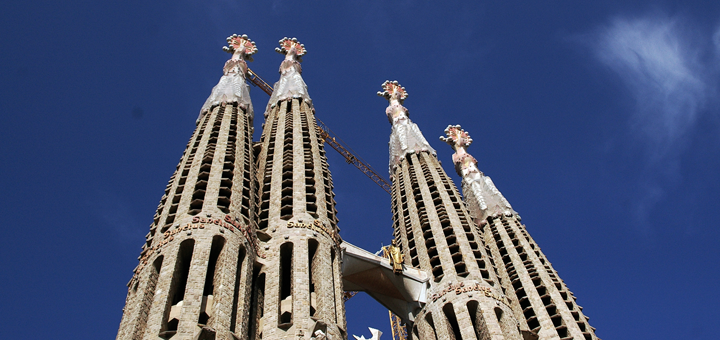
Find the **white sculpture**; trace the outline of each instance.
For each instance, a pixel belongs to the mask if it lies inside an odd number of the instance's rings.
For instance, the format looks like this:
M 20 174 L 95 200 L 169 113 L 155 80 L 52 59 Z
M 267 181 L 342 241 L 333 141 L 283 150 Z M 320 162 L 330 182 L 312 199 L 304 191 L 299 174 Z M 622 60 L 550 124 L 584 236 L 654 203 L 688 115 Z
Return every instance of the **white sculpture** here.
M 324 340 L 328 339 L 325 333 L 321 330 L 316 330 L 313 334 L 311 338 L 311 340 Z
M 292 98 L 302 98 L 312 108 L 312 101 L 308 93 L 307 86 L 302 77 L 301 57 L 307 53 L 307 49 L 293 37 L 292 39 L 285 37 L 279 41 L 281 47 L 275 48 L 276 52 L 285 55 L 285 59 L 281 64 L 279 71 L 281 75 L 279 80 L 273 85 L 273 92 L 267 106 L 265 114 L 268 114 L 270 108 L 274 107 L 278 101 L 285 100 Z
M 498 216 L 503 213 L 506 216 L 511 216 L 516 213 L 507 200 L 496 187 L 490 177 L 484 175 L 477 167 L 477 160 L 465 150 L 473 141 L 467 132 L 462 129 L 460 125 L 450 125 L 445 130 L 447 137 L 440 137 L 441 140 L 449 144 L 455 151 L 452 157 L 456 171 L 463 179 L 462 185 L 464 194 L 467 197 L 472 196 L 477 203 L 479 211 L 475 212 L 480 223 L 486 223 L 485 219 L 489 216 Z
M 380 336 L 382 335 L 382 332 L 376 329 L 369 327 L 368 327 L 372 335 L 373 336 L 369 339 L 367 339 L 363 336 L 359 337 L 357 335 L 353 335 L 353 337 L 357 340 L 380 340 Z

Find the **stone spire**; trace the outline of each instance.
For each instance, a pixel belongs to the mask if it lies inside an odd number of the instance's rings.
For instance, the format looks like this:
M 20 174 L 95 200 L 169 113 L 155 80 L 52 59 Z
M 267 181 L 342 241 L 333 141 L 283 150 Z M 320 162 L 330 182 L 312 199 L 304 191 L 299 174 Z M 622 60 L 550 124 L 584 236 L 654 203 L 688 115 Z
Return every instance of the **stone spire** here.
M 279 80 L 274 85 L 274 90 L 267 107 L 266 113 L 280 101 L 293 98 L 303 98 L 304 102 L 312 108 L 312 102 L 308 92 L 307 86 L 302 77 L 301 57 L 307 53 L 307 50 L 303 44 L 299 43 L 297 39 L 285 37 L 279 41 L 281 47 L 276 47 L 275 51 L 285 55 L 285 59 L 281 64 L 279 71 L 281 75 Z
M 477 167 L 477 160 L 471 155 L 467 153 L 466 148 L 471 145 L 472 139 L 467 132 L 462 129 L 460 125 L 449 126 L 444 130 L 447 137 L 440 137 L 441 140 L 449 144 L 455 152 L 452 157 L 453 162 L 457 173 L 462 177 L 462 187 L 467 199 L 475 202 L 476 208 L 471 203 L 471 211 L 474 208 L 479 211 L 474 212 L 479 223 L 486 223 L 485 219 L 489 216 L 495 216 L 502 214 L 509 216 L 515 213 L 508 201 L 499 191 L 494 184 L 489 176 L 485 176 Z
M 255 164 L 252 146 L 252 105 L 244 82 L 245 60 L 256 51 L 255 46 L 246 36 L 233 35 L 227 39 L 234 57 L 225 64 L 223 76 L 204 106 L 194 132 L 161 198 L 131 281 L 117 339 L 122 340 L 157 339 L 223 339 L 242 338 L 246 333 L 251 307 L 252 273 L 259 250 L 255 230 Z
M 389 100 L 390 104 L 386 112 L 393 128 L 390 140 L 390 162 L 392 185 L 393 234 L 403 253 L 405 266 L 417 268 L 429 274 L 430 278 L 426 304 L 406 320 L 412 339 L 446 339 L 450 340 L 473 339 L 487 340 L 491 339 L 520 340 L 515 314 L 504 294 L 478 228 L 471 222 L 470 214 L 462 203 L 458 190 L 447 175 L 416 125 L 408 119 L 407 110 L 401 105 L 408 93 L 396 82 L 387 81 L 382 85 L 385 91 L 378 94 Z
M 436 156 L 435 150 L 428 143 L 415 123 L 410 120 L 408 111 L 402 104 L 408 95 L 404 87 L 400 86 L 397 81 L 385 81 L 382 85 L 384 91 L 376 93 L 389 100 L 389 104 L 386 110 L 386 114 L 392 126 L 392 130 L 390 138 L 389 147 L 390 160 L 389 161 L 389 171 L 392 176 L 394 170 L 401 160 L 405 158 L 407 154 L 423 151 L 427 151 Z
M 223 46 L 223 51 L 232 53 L 232 57 L 226 62 L 223 68 L 223 75 L 218 83 L 213 89 L 205 103 L 202 107 L 196 123 L 200 122 L 200 118 L 214 106 L 219 105 L 224 105 L 228 103 L 238 103 L 238 106 L 246 112 L 252 120 L 254 114 L 252 104 L 250 101 L 250 88 L 245 81 L 245 75 L 248 69 L 246 60 L 252 61 L 252 55 L 258 52 L 254 42 L 248 38 L 246 34 L 240 35 L 234 34 L 226 38 L 229 46 Z
M 256 144 L 258 195 L 257 219 L 260 245 L 267 255 L 256 268 L 253 307 L 249 322 L 249 339 L 347 339 L 341 272 L 341 241 L 337 222 L 332 180 L 324 150 L 324 140 L 320 134 L 304 81 L 301 76 L 300 58 L 307 50 L 295 39 L 283 38 L 277 51 L 286 55 L 280 67 L 280 80 L 276 83 L 265 113 L 265 123 L 260 141 Z
M 554 339 L 573 339 L 598 340 L 576 300 L 521 222 L 520 218 L 490 179 L 477 169 L 477 160 L 465 151 L 472 142 L 469 134 L 458 125 L 445 128 L 446 137 L 439 138 L 448 143 L 455 151 L 452 157 L 457 172 L 462 178 L 462 187 L 468 209 L 475 220 L 488 252 L 492 257 L 497 271 L 497 275 L 525 339 L 549 340 Z

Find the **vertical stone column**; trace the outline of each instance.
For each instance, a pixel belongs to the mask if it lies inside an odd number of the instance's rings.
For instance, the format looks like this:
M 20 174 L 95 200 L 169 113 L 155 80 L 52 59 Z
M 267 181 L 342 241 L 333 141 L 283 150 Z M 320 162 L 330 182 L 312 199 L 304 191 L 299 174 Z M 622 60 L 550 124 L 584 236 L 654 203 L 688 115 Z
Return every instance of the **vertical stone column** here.
M 336 287 L 342 287 L 338 271 L 333 269 L 332 252 L 339 253 L 339 238 L 333 209 L 329 217 L 326 201 L 330 196 L 330 208 L 334 208 L 333 196 L 325 194 L 331 178 L 325 178 L 321 170 L 327 167 L 325 158 L 320 152 L 322 145 L 317 143 L 317 129 L 313 120 L 302 121 L 302 116 L 311 117 L 312 109 L 304 100 L 291 98 L 278 103 L 270 111 L 262 139 L 263 143 L 259 159 L 273 159 L 269 162 L 259 163 L 259 174 L 267 174 L 258 178 L 261 187 L 270 188 L 269 192 L 261 195 L 270 199 L 260 201 L 261 210 L 267 207 L 266 215 L 260 215 L 268 220 L 260 225 L 267 226 L 259 232 L 269 237 L 262 245 L 267 255 L 263 268 L 257 275 L 266 274 L 265 299 L 262 333 L 263 338 L 281 338 L 285 336 L 297 336 L 310 338 L 312 333 L 319 330 L 326 334 L 340 337 L 345 333 L 344 324 L 338 324 L 337 312 L 344 316 L 342 300 L 336 298 Z M 292 256 L 290 268 L 283 267 L 283 256 Z M 308 202 L 318 202 L 316 211 L 307 211 Z M 284 283 L 291 285 L 289 297 L 285 297 Z M 281 249 L 292 243 L 292 251 L 288 254 Z M 308 188 L 308 178 L 312 179 L 312 188 Z M 313 167 L 308 169 L 305 165 L 308 160 Z M 284 277 L 290 277 L 290 282 L 283 282 Z M 292 167 L 289 175 L 287 166 L 288 162 Z M 303 133 L 303 124 L 310 126 Z M 290 273 L 282 273 L 288 269 Z M 286 142 L 292 139 L 292 144 Z

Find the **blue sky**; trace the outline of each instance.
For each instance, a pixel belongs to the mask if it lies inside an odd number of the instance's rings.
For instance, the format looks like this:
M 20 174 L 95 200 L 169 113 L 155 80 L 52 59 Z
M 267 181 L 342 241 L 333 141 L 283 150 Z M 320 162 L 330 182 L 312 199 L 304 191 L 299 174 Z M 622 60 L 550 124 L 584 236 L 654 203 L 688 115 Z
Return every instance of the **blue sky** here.
M 522 217 L 528 229 L 573 292 L 602 339 L 713 339 L 720 300 L 719 236 L 720 92 L 720 4 L 716 1 L 493 2 L 363 1 L 331 2 L 174 1 L 170 2 L 116 1 L 33 2 L 9 0 L 0 13 L 0 158 L 1 268 L 0 290 L 5 293 L 0 314 L 4 338 L 51 339 L 113 339 L 119 325 L 126 289 L 158 201 L 192 132 L 199 109 L 220 77 L 227 54 L 220 50 L 229 34 L 248 34 L 260 49 L 250 67 L 272 84 L 283 56 L 272 51 L 282 36 L 297 37 L 310 50 L 303 62 L 303 74 L 320 119 L 381 173 L 386 174 L 390 126 L 383 112 L 388 102 L 375 95 L 384 79 L 398 80 L 411 94 L 404 104 L 456 182 L 448 146 L 437 139 L 448 124 L 461 124 L 475 141 L 468 150 Z M 329 149 L 329 154 L 343 239 L 372 251 L 390 242 L 391 232 L 390 196 Z M 368 325 L 389 332 L 387 312 L 370 298 L 360 294 L 347 303 L 349 333 L 369 336 Z M 252 88 L 258 138 L 267 94 Z

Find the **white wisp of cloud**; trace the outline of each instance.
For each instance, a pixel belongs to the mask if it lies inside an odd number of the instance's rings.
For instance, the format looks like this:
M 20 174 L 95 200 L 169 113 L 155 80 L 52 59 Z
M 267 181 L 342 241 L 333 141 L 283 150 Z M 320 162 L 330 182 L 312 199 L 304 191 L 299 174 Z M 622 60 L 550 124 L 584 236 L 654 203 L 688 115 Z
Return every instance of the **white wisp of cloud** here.
M 599 30 L 594 46 L 594 51 L 598 59 L 616 72 L 633 96 L 637 105 L 630 119 L 631 127 L 640 133 L 647 145 L 649 157 L 656 159 L 676 153 L 682 146 L 683 137 L 687 135 L 694 125 L 707 96 L 707 85 L 703 78 L 704 68 L 698 57 L 700 49 L 690 44 L 691 38 L 690 33 L 681 29 L 679 20 L 660 17 L 648 17 L 640 19 L 627 19 L 617 18 L 609 25 Z
M 713 42 L 715 46 L 715 48 L 716 58 L 720 60 L 720 26 L 718 26 L 713 36 Z

